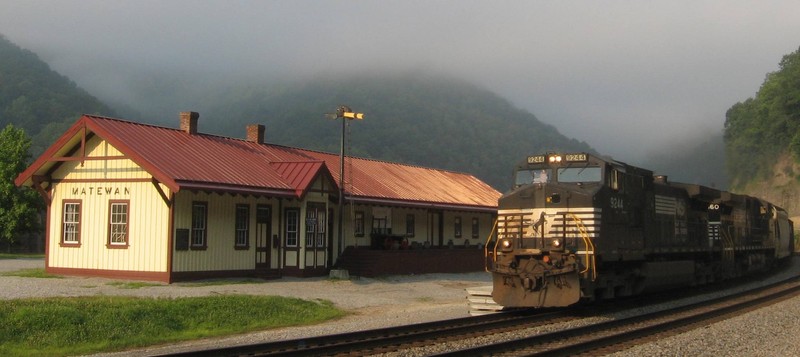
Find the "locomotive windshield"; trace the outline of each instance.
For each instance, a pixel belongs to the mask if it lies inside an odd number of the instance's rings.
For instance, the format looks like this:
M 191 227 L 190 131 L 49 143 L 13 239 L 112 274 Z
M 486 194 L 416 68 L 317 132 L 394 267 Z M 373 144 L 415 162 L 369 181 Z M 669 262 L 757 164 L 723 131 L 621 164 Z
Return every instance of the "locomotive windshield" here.
M 520 186 L 529 184 L 534 183 L 545 183 L 550 182 L 552 175 L 552 169 L 525 169 L 517 171 L 515 182 L 515 186 Z
M 515 181 L 515 186 L 517 187 L 534 183 L 548 183 L 554 181 L 565 183 L 588 183 L 601 182 L 602 178 L 602 171 L 600 167 L 563 167 L 556 170 L 557 175 L 554 176 L 551 168 L 543 169 L 522 169 L 517 171 Z
M 523 164 L 517 165 L 517 170 L 515 176 L 515 187 L 518 187 L 531 184 L 556 182 L 563 183 L 599 183 L 603 181 L 603 169 L 605 162 L 601 160 L 593 158 L 585 153 L 573 153 L 561 154 L 551 153 L 549 154 L 528 156 Z

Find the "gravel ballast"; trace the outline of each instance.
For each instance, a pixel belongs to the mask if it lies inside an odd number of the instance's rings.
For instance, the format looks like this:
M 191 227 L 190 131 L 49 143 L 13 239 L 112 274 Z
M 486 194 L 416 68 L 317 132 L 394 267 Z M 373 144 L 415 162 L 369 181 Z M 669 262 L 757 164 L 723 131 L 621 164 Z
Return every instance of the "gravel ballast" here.
M 469 316 L 465 288 L 491 284 L 491 276 L 486 272 L 465 274 L 430 274 L 414 276 L 395 276 L 377 279 L 364 278 L 347 280 L 335 280 L 324 278 L 286 278 L 255 283 L 210 285 L 202 286 L 181 283 L 169 285 L 146 286 L 136 289 L 126 289 L 113 284 L 119 280 L 97 278 L 67 277 L 60 279 L 44 279 L 0 276 L 0 299 L 39 297 L 106 295 L 162 297 L 203 296 L 217 294 L 246 294 L 292 296 L 310 300 L 323 299 L 331 301 L 338 307 L 351 312 L 346 317 L 318 325 L 277 329 L 228 337 L 186 342 L 167 346 L 159 346 L 118 353 L 102 354 L 109 356 L 138 356 L 178 352 L 347 332 Z M 800 356 L 800 340 L 795 336 L 800 324 L 800 297 L 792 299 L 724 321 L 614 354 L 620 356 L 736 355 L 741 356 Z M 14 260 L 0 260 L 0 272 L 44 267 L 42 259 L 18 259 Z M 767 283 L 786 276 L 800 275 L 800 258 L 795 258 L 792 267 L 763 282 Z M 448 348 L 459 349 L 456 342 Z

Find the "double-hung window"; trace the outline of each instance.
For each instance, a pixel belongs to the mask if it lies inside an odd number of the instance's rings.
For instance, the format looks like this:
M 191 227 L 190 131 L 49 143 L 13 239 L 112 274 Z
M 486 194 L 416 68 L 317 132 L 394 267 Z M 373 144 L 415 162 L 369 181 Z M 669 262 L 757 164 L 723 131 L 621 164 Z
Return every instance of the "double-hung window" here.
M 80 245 L 81 215 L 81 200 L 63 200 L 62 227 L 62 245 L 73 245 L 77 246 Z
M 355 211 L 354 216 L 354 235 L 358 237 L 363 237 L 365 233 L 364 230 L 364 224 L 365 220 L 363 211 Z
M 299 222 L 299 213 L 300 213 L 298 209 L 287 209 L 285 212 L 285 238 L 287 247 L 298 247 Z
M 123 248 L 129 246 L 129 201 L 126 200 L 122 201 L 109 201 L 109 224 L 108 233 L 109 231 L 108 244 L 108 248 Z
M 326 243 L 325 238 L 326 240 L 326 223 L 327 225 L 326 218 L 326 212 L 323 206 L 317 213 L 317 226 L 316 247 L 325 247 Z
M 325 247 L 326 229 L 326 208 L 324 203 L 308 202 L 306 210 L 306 223 L 305 228 L 306 236 L 305 243 L 306 247 Z
M 207 229 L 208 207 L 207 202 L 192 202 L 192 225 L 190 247 L 193 249 L 205 249 L 207 246 Z
M 235 248 L 243 249 L 249 246 L 249 215 L 250 206 L 245 204 L 236 204 L 235 227 Z

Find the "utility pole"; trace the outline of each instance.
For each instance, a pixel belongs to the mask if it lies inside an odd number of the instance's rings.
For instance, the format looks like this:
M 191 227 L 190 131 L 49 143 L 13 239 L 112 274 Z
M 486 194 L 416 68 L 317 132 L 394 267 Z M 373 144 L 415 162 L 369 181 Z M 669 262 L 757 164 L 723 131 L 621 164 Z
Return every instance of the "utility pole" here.
M 340 257 L 343 252 L 344 246 L 344 233 L 343 226 L 345 185 L 344 184 L 344 170 L 346 131 L 346 120 L 351 120 L 355 119 L 362 120 L 365 114 L 361 113 L 356 113 L 351 110 L 350 107 L 344 105 L 337 108 L 335 118 L 342 120 L 341 133 L 340 158 L 339 177 L 338 226 L 338 253 Z

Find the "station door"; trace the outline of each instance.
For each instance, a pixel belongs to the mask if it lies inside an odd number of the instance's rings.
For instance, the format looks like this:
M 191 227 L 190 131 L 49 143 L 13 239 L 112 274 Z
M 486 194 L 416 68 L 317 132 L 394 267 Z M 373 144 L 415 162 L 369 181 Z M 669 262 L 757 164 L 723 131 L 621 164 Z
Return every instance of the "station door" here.
M 271 207 L 266 205 L 257 205 L 256 212 L 256 269 L 267 269 L 271 268 L 272 244 L 277 242 L 273 242 L 272 235 L 272 218 Z

